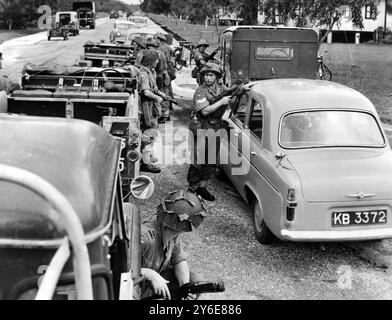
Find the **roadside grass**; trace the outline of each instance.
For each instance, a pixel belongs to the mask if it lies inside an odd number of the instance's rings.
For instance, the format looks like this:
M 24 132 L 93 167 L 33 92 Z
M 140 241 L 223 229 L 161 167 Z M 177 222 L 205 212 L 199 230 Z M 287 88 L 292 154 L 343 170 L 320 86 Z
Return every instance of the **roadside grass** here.
M 324 60 L 327 66 L 329 66 L 333 74 L 333 81 L 349 86 L 357 90 L 366 96 L 374 103 L 383 122 L 392 124 L 392 46 L 388 45 L 374 45 L 362 44 L 358 45 L 352 44 L 323 44 L 320 50 L 329 50 L 324 56 Z
M 29 35 L 37 33 L 43 31 L 36 28 L 26 28 L 28 29 L 14 30 L 11 31 L 2 29 L 0 31 L 0 42 L 2 42 L 7 41 L 12 39 Z
M 392 45 L 348 44 L 337 44 L 323 44 L 320 51 L 328 50 L 324 57 L 326 63 L 330 68 L 333 73 L 333 81 L 352 87 L 365 95 L 374 103 L 383 122 L 392 124 Z M 195 42 L 202 38 L 206 39 L 211 45 L 210 50 L 214 50 L 217 46 L 218 42 L 218 35 L 214 26 L 194 25 L 185 20 L 181 20 L 163 15 L 149 14 L 151 18 L 178 34 L 187 40 Z M 221 32 L 228 27 L 220 27 Z

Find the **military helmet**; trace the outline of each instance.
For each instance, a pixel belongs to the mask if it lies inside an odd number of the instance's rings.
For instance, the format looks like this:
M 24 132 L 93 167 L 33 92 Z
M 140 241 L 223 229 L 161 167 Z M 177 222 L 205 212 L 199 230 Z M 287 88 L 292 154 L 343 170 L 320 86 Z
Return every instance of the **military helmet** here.
M 218 65 L 214 63 L 209 63 L 205 66 L 204 66 L 200 72 L 200 75 L 203 76 L 204 76 L 204 74 L 208 72 L 212 72 L 216 74 L 218 78 L 221 78 L 223 73 L 223 72 L 219 65 Z
M 159 56 L 157 52 L 150 50 L 146 50 L 143 55 L 143 57 L 141 61 L 141 64 L 144 66 L 149 66 L 153 65 L 156 61 L 159 61 Z
M 144 38 L 140 37 L 137 37 L 132 40 L 132 41 L 139 45 L 141 47 L 145 49 L 146 49 L 146 40 Z
M 157 220 L 162 226 L 178 232 L 190 232 L 198 228 L 204 220 L 206 213 L 202 200 L 194 192 L 181 190 L 172 193 L 162 201 L 161 205 L 158 205 Z
M 158 47 L 159 47 L 158 43 L 157 42 L 154 38 L 150 37 L 152 38 L 148 38 L 147 41 L 146 45 L 149 46 L 153 46 L 157 48 Z
M 159 34 L 156 34 L 156 38 L 161 40 L 165 42 L 167 41 L 167 39 L 165 35 L 161 33 L 157 33 Z
M 199 40 L 197 44 L 197 48 L 201 47 L 199 46 L 204 46 L 209 47 L 209 45 L 207 41 L 203 39 L 202 39 L 200 40 Z

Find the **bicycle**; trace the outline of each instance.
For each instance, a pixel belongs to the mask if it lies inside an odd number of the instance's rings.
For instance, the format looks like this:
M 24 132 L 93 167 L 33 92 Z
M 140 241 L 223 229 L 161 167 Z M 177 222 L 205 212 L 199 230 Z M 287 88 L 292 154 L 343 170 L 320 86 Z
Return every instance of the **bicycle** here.
M 331 81 L 333 77 L 331 70 L 325 65 L 324 60 L 324 54 L 328 52 L 326 49 L 323 54 L 319 54 L 317 58 L 318 63 L 317 72 L 317 77 L 321 80 Z

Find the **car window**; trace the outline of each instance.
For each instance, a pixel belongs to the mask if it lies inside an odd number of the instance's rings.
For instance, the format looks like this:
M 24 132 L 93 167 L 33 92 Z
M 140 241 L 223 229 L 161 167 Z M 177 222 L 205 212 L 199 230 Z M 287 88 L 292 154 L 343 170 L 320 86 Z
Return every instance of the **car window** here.
M 245 127 L 248 129 L 261 140 L 262 140 L 263 125 L 263 112 L 262 107 L 259 102 L 258 102 L 253 99 L 252 98 L 251 106 L 251 110 L 252 110 L 250 114 Z
M 256 54 L 255 52 L 256 59 L 261 60 L 292 60 L 294 57 L 294 51 L 292 47 L 274 47 L 258 46 L 256 49 Z
M 309 112 L 300 112 L 287 115 L 281 120 L 280 139 L 281 147 L 290 148 L 304 148 L 327 147 L 341 147 L 345 146 L 356 147 L 384 147 L 385 141 L 382 132 L 375 118 L 368 113 L 351 111 L 313 111 Z
M 236 102 L 235 107 L 231 116 L 238 120 L 243 124 L 245 123 L 245 119 L 247 112 L 251 105 L 252 100 L 249 94 L 250 93 L 245 93 L 238 98 Z

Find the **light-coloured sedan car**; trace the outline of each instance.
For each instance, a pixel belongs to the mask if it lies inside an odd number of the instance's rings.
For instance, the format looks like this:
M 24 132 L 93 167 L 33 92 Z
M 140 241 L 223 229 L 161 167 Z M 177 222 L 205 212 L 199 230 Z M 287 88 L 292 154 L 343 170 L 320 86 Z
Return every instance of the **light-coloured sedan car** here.
M 228 158 L 227 163 L 221 166 L 243 198 L 251 205 L 255 235 L 259 242 L 269 245 L 275 237 L 289 241 L 341 241 L 376 240 L 392 237 L 392 152 L 376 111 L 371 102 L 357 91 L 331 82 L 312 80 L 289 79 L 259 81 L 248 85 L 249 89 L 236 99 L 230 115 L 226 115 L 224 121 L 231 134 L 221 140 L 222 155 Z
M 135 24 L 136 28 L 143 28 L 147 27 L 148 21 L 146 17 L 138 16 L 130 16 L 129 19 L 129 21 Z
M 131 30 L 135 29 L 135 24 L 129 21 L 125 20 L 116 20 L 113 24 L 113 26 L 109 36 L 110 42 L 115 42 L 122 43 L 126 42 L 127 38 L 128 35 Z

